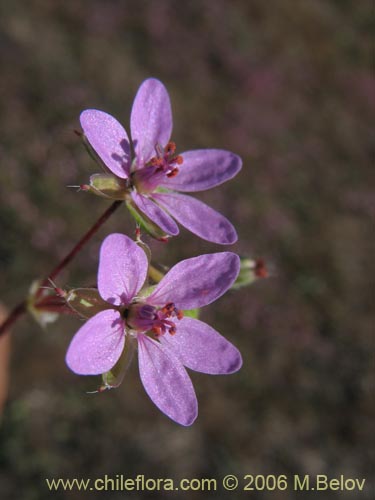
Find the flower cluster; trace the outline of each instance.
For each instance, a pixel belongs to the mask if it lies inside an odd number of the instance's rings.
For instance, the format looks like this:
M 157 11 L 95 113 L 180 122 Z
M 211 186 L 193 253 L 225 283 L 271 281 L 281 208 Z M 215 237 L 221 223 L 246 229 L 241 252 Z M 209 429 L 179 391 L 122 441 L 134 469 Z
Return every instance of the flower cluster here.
M 83 375 L 103 375 L 101 390 L 119 385 L 135 351 L 137 351 L 140 377 L 146 392 L 157 407 L 169 417 L 181 425 L 191 425 L 197 416 L 197 402 L 194 390 L 186 368 L 208 374 L 229 374 L 238 371 L 243 363 L 239 351 L 213 328 L 197 318 L 199 310 L 222 296 L 228 289 L 242 286 L 249 280 L 240 275 L 241 261 L 232 251 L 202 255 L 179 262 L 166 273 L 155 278 L 155 269 L 151 264 L 150 251 L 140 239 L 138 229 L 136 242 L 122 234 L 110 234 L 101 245 L 96 289 L 79 289 L 69 292 L 58 292 L 68 305 L 87 320 L 72 339 L 66 355 L 66 363 L 73 372 Z M 131 139 L 117 120 L 105 112 L 93 109 L 83 111 L 80 118 L 85 144 L 102 166 L 103 172 L 91 176 L 89 184 L 81 186 L 83 190 L 111 199 L 124 201 L 140 227 L 157 239 L 165 239 L 180 233 L 176 221 L 198 236 L 209 241 L 226 245 L 236 242 L 237 234 L 231 223 L 222 215 L 200 201 L 183 193 L 202 191 L 221 184 L 235 176 L 241 168 L 241 159 L 233 153 L 219 149 L 205 149 L 178 153 L 175 143 L 171 142 L 172 118 L 170 99 L 164 85 L 156 79 L 147 79 L 139 88 L 132 107 L 130 123 Z

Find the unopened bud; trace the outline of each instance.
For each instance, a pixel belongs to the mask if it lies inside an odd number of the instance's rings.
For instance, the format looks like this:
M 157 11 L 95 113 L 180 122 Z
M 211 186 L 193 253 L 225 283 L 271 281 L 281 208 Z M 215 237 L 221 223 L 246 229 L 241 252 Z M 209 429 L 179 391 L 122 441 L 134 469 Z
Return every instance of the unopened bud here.
M 235 282 L 230 289 L 239 289 L 243 287 L 248 286 L 252 284 L 259 279 L 268 277 L 268 272 L 265 263 L 263 259 L 255 259 L 255 260 L 248 258 L 240 258 L 240 271 L 238 276 Z
M 27 301 L 27 310 L 42 327 L 45 328 L 47 324 L 56 321 L 60 314 L 65 312 L 66 305 L 65 300 L 57 296 L 52 288 L 43 288 L 41 291 L 41 281 L 37 280 L 31 284 Z

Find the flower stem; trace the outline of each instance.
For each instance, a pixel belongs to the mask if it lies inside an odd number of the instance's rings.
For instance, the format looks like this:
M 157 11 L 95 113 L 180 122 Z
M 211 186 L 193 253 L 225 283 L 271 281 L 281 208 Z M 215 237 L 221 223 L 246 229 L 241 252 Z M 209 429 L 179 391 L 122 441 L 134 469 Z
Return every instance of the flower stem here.
M 72 249 L 58 264 L 41 283 L 39 289 L 36 293 L 35 298 L 40 297 L 44 287 L 49 284 L 49 279 L 53 280 L 73 259 L 76 255 L 115 211 L 123 202 L 122 200 L 115 200 L 112 204 L 86 233 Z M 25 300 L 17 305 L 11 312 L 4 322 L 0 324 L 0 336 L 5 333 L 16 320 L 27 311 L 27 301 Z

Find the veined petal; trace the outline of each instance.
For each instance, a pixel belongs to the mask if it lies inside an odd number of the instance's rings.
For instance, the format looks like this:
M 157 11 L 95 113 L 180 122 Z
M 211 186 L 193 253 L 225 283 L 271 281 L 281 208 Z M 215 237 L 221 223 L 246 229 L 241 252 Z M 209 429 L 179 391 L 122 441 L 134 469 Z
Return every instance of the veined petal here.
M 138 353 L 140 377 L 144 387 L 147 393 L 156 406 L 171 419 L 182 425 L 187 426 L 191 425 L 197 417 L 197 402 L 195 392 L 191 381 L 186 371 L 181 362 L 163 347 L 164 346 L 143 334 L 139 334 L 138 339 L 139 353 Z
M 113 117 L 105 112 L 93 109 L 89 109 L 82 112 L 80 116 L 80 122 L 86 137 L 93 148 L 110 171 L 121 178 L 127 178 L 129 173 L 130 165 L 130 146 L 128 136 L 125 130 L 119 122 Z
M 236 231 L 232 224 L 222 215 L 204 203 L 190 196 L 180 194 L 162 193 L 153 193 L 153 198 L 163 207 L 181 224 L 193 233 L 202 238 L 208 241 L 221 244 L 234 244 L 238 239 Z
M 150 199 L 133 191 L 131 194 L 133 200 L 141 211 L 167 234 L 174 236 L 179 233 L 179 229 L 177 225 L 173 219 L 166 212 Z
M 137 158 L 137 167 L 143 166 L 151 157 L 155 156 L 155 145 L 159 143 L 164 147 L 168 142 L 170 138 L 172 130 L 172 116 L 170 100 L 168 93 L 164 85 L 157 79 L 151 78 L 144 81 L 140 87 L 137 93 L 132 107 L 130 123 L 132 140 Z
M 101 246 L 98 274 L 98 289 L 102 298 L 111 304 L 118 306 L 129 304 L 130 302 L 140 289 L 146 279 L 148 267 L 148 261 L 144 252 L 135 242 L 125 235 L 115 233 L 106 237 Z
M 160 342 L 168 346 L 172 351 L 181 361 L 184 366 L 196 371 L 209 374 L 229 374 L 238 371 L 242 365 L 242 358 L 240 353 L 236 347 L 228 341 L 209 325 L 196 319 L 185 317 L 176 323 L 177 331 L 173 336 L 166 334 L 160 337 Z
M 160 185 L 163 187 L 178 191 L 189 192 L 203 191 L 217 186 L 234 177 L 240 170 L 242 165 L 242 161 L 240 157 L 228 151 L 217 149 L 202 149 L 181 153 L 184 162 L 178 166 L 179 173 L 175 177 L 169 178 L 165 176 L 165 180 Z
M 236 279 L 240 268 L 240 259 L 236 254 L 229 252 L 223 252 L 221 253 L 207 254 L 184 260 L 173 266 L 156 287 L 152 294 L 147 298 L 147 302 L 152 305 L 158 306 L 162 306 L 170 302 L 174 303 L 178 309 L 184 309 L 188 310 L 202 307 L 212 302 L 217 299 L 227 291 Z
M 110 370 L 116 363 L 120 357 L 124 346 L 125 337 L 124 330 L 124 325 L 119 312 L 111 309 L 101 312 L 89 319 L 78 331 L 73 338 L 68 349 L 66 356 L 66 362 L 68 366 L 73 372 L 83 375 L 96 375 L 104 373 Z

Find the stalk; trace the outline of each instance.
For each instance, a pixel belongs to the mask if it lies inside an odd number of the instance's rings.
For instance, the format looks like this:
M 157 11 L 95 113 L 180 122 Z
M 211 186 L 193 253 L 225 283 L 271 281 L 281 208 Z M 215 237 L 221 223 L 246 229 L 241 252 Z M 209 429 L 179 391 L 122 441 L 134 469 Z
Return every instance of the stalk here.
M 36 299 L 40 297 L 44 287 L 50 284 L 49 280 L 54 280 L 61 272 L 74 258 L 82 249 L 85 245 L 99 229 L 117 209 L 123 202 L 122 200 L 115 200 L 109 207 L 87 232 L 84 235 L 72 249 L 52 270 L 45 279 L 41 282 L 40 287 L 35 296 Z M 27 310 L 27 300 L 23 300 L 13 309 L 3 323 L 0 324 L 0 338 Z

